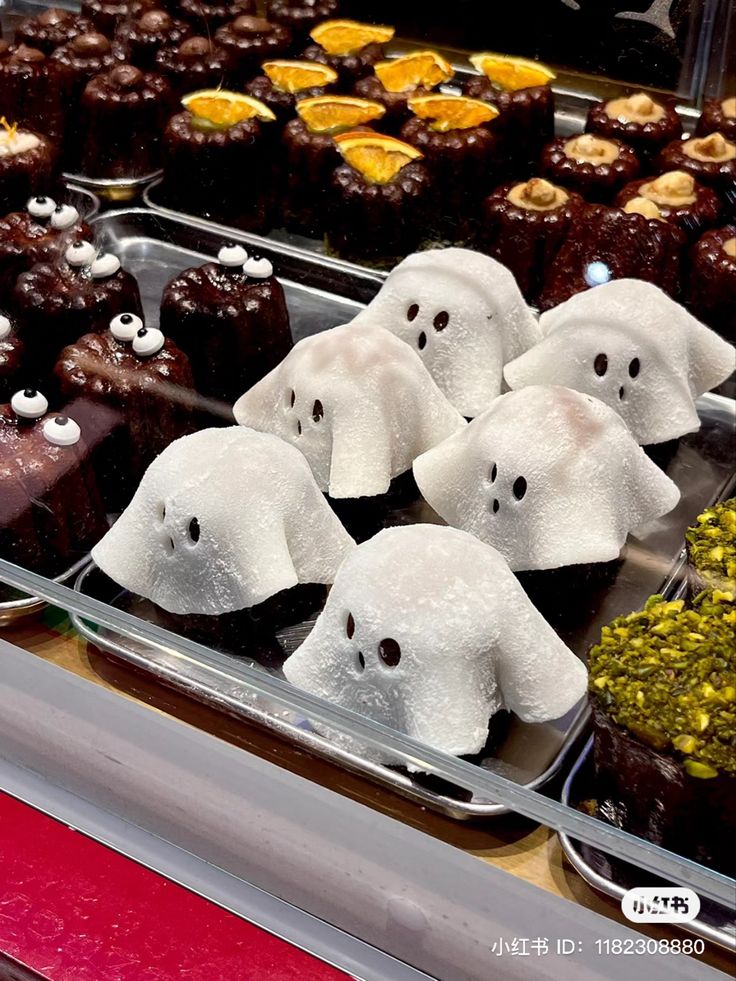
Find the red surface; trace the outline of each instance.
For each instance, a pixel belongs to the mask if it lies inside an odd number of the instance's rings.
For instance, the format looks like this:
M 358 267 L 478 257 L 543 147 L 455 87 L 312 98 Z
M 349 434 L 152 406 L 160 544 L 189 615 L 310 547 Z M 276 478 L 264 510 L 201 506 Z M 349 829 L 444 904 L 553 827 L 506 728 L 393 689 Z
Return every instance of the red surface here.
M 287 981 L 345 981 L 349 977 L 198 896 L 8 796 L 0 793 L 0 950 L 54 981 Z

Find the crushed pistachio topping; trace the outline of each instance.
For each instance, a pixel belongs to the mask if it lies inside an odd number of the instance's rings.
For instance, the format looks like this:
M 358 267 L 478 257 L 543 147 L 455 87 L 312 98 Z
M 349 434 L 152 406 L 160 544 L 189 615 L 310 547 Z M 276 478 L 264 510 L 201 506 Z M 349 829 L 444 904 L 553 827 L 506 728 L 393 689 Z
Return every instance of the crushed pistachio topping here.
M 590 691 L 593 699 L 616 722 L 652 748 L 677 756 L 690 776 L 706 779 L 725 773 L 736 775 L 736 593 L 714 590 L 701 593 L 689 609 L 684 600 L 666 601 L 660 596 L 651 596 L 644 610 L 619 617 L 603 628 L 600 642 L 590 650 Z
M 686 537 L 690 562 L 706 588 L 717 588 L 730 591 L 736 591 L 736 497 L 706 509 L 696 520 L 696 523 L 687 530 Z

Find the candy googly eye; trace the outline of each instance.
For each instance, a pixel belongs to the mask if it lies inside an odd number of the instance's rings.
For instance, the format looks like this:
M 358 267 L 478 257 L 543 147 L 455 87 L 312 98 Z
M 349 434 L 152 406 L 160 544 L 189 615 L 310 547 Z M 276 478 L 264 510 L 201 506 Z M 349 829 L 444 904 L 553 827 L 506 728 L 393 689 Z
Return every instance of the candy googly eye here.
M 10 333 L 11 329 L 11 320 L 6 316 L 0 313 L 0 341 L 8 337 Z
M 222 265 L 228 267 L 239 267 L 244 265 L 248 259 L 248 253 L 241 245 L 231 244 L 221 247 L 218 253 L 218 262 Z
M 91 275 L 95 278 L 105 278 L 113 275 L 118 272 L 121 267 L 121 263 L 117 256 L 110 253 L 101 253 L 92 263 L 90 269 Z
M 56 203 L 52 198 L 45 196 L 37 196 L 28 200 L 26 207 L 30 215 L 37 218 L 48 218 L 52 215 L 56 208 Z
M 244 272 L 249 276 L 256 279 L 266 279 L 273 275 L 273 267 L 270 261 L 265 258 L 251 257 L 244 263 Z
M 66 260 L 72 267 L 80 267 L 90 265 L 96 257 L 96 251 L 94 247 L 90 242 L 84 241 L 79 241 L 71 244 L 67 249 L 65 253 Z
M 110 330 L 116 340 L 123 342 L 132 342 L 137 334 L 144 326 L 142 319 L 136 315 L 131 313 L 122 313 L 115 317 L 110 323 Z
M 81 438 L 81 430 L 78 424 L 72 419 L 64 415 L 50 417 L 43 423 L 43 435 L 46 441 L 56 446 L 71 446 L 76 444 Z
M 44 415 L 48 410 L 48 402 L 41 392 L 31 388 L 15 392 L 11 399 L 11 407 L 16 416 L 26 419 L 37 419 Z
M 58 205 L 51 214 L 51 227 L 57 230 L 65 230 L 74 226 L 78 221 L 80 217 L 77 209 L 69 205 Z
M 142 327 L 137 332 L 133 340 L 133 349 L 135 353 L 141 356 L 151 356 L 159 352 L 163 347 L 165 342 L 165 338 L 162 332 L 155 328 L 150 328 Z

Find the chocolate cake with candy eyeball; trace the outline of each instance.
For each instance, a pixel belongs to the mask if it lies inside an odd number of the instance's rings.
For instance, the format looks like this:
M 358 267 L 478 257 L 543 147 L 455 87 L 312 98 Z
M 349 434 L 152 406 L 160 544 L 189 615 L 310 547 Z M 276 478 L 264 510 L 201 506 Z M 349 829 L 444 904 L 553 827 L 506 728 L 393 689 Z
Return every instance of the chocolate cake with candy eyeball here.
M 75 419 L 63 413 L 48 413 L 48 402 L 42 394 L 32 388 L 15 392 L 9 404 L 0 405 L 0 557 L 28 569 L 55 577 L 87 554 L 90 549 L 105 533 L 108 527 L 103 503 L 90 462 L 90 447 Z
M 58 146 L 48 137 L 10 123 L 4 116 L 0 116 L 0 214 L 6 214 L 23 207 L 30 197 L 47 193 L 57 180 Z
M 736 871 L 733 845 L 736 827 L 736 595 L 717 589 L 699 594 L 690 607 L 682 600 L 666 601 L 660 596 L 652 596 L 643 611 L 619 617 L 602 629 L 601 640 L 590 650 L 590 698 L 593 711 L 596 813 L 621 828 L 733 877 Z
M 24 346 L 18 335 L 12 316 L 7 312 L 0 309 L 0 401 L 5 402 L 17 388 L 16 381 L 19 379 L 23 362 Z
M 284 293 L 269 260 L 248 254 L 239 244 L 221 248 L 217 261 L 184 270 L 165 287 L 162 298 L 160 324 L 164 334 L 189 356 L 198 394 L 224 403 L 221 414 L 230 419 L 230 407 L 241 394 L 275 367 L 292 348 L 292 339 Z

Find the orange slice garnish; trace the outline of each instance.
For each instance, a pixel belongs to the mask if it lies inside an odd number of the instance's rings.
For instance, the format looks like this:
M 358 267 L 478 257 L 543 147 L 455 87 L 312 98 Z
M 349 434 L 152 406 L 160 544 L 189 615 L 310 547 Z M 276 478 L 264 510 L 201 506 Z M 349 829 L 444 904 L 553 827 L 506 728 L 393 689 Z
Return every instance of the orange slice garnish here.
M 486 52 L 472 55 L 469 60 L 477 70 L 483 74 L 491 81 L 507 91 L 514 91 L 525 88 L 547 84 L 556 78 L 555 74 L 546 66 L 538 62 L 518 57 L 501 55 Z
M 377 102 L 352 96 L 339 96 L 325 95 L 300 100 L 296 106 L 296 111 L 312 133 L 333 133 L 356 127 L 380 118 L 385 112 L 385 107 Z
M 356 53 L 366 46 L 371 43 L 386 43 L 393 38 L 395 31 L 394 27 L 367 24 L 351 20 L 341 19 L 324 21 L 316 26 L 310 33 L 311 38 L 329 54 L 336 56 L 343 56 Z
M 498 117 L 498 109 L 490 103 L 462 96 L 455 96 L 439 94 L 430 94 L 412 97 L 407 102 L 410 109 L 420 119 L 429 121 L 432 128 L 440 132 L 444 132 L 454 129 L 465 129 L 479 126 Z
M 272 111 L 262 102 L 250 96 L 226 90 L 209 89 L 197 91 L 187 95 L 181 100 L 182 104 L 199 122 L 216 129 L 226 129 L 240 122 L 254 118 L 264 121 L 272 121 L 276 118 Z
M 414 147 L 393 137 L 372 132 L 358 131 L 344 133 L 335 137 L 335 142 L 344 160 L 367 179 L 370 183 L 385 184 L 392 180 L 404 166 L 411 162 L 422 158 L 423 154 Z
M 452 78 L 454 71 L 451 65 L 437 53 L 432 51 L 417 51 L 391 60 L 379 62 L 373 69 L 386 90 L 393 93 L 409 91 L 419 86 L 432 88 Z
M 263 63 L 262 67 L 265 74 L 278 90 L 292 94 L 309 88 L 324 86 L 335 82 L 338 78 L 338 73 L 330 67 L 313 61 L 283 60 L 271 60 Z

